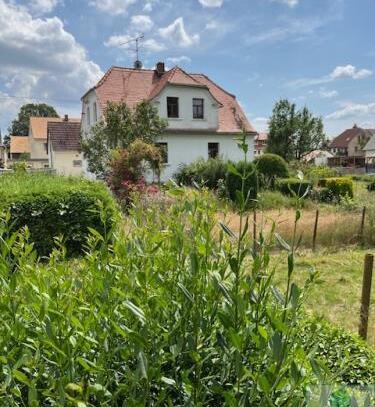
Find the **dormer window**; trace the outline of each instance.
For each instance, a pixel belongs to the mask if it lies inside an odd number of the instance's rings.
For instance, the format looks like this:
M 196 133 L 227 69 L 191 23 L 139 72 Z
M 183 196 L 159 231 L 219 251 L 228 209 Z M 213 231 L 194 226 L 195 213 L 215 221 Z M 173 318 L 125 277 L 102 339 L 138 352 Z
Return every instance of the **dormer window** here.
M 167 97 L 167 112 L 168 118 L 179 118 L 179 98 L 177 97 Z
M 193 98 L 193 118 L 196 119 L 203 119 L 204 117 L 204 99 L 200 98 Z

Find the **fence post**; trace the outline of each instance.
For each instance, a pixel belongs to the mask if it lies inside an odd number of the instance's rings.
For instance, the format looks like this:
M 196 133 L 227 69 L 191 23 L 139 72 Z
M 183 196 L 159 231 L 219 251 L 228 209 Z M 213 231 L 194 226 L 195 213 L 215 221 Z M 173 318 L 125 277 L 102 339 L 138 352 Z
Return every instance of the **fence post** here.
M 372 254 L 368 254 L 365 256 L 364 269 L 362 291 L 360 314 L 359 334 L 365 341 L 367 338 L 368 324 L 370 304 L 371 289 L 373 268 L 374 264 L 374 257 Z
M 253 249 L 254 255 L 256 255 L 257 249 L 257 245 L 256 241 L 257 237 L 257 215 L 256 208 L 254 208 L 253 213 Z
M 364 230 L 365 224 L 366 210 L 366 206 L 364 206 L 362 212 L 361 222 L 360 235 L 360 242 L 363 247 L 364 244 Z
M 313 236 L 313 250 L 315 253 L 316 247 L 317 232 L 318 228 L 319 212 L 319 209 L 317 209 L 316 212 L 315 222 Z

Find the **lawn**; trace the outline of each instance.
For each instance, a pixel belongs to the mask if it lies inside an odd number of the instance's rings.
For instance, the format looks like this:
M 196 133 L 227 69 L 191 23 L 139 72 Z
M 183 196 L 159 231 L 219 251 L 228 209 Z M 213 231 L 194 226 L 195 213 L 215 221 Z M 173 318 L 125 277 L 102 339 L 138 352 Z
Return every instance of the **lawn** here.
M 319 272 L 318 280 L 312 288 L 305 307 L 309 313 L 323 316 L 331 322 L 354 332 L 358 332 L 359 313 L 362 284 L 363 266 L 365 254 L 372 251 L 355 249 L 348 249 L 335 252 L 325 250 L 315 254 L 310 251 L 301 251 L 296 262 L 295 280 L 300 286 L 306 279 L 312 266 Z M 284 254 L 278 254 L 273 257 L 272 261 L 276 268 L 276 274 L 275 283 L 283 286 L 286 279 L 286 259 Z M 375 281 L 373 281 L 370 313 L 368 342 L 375 346 Z

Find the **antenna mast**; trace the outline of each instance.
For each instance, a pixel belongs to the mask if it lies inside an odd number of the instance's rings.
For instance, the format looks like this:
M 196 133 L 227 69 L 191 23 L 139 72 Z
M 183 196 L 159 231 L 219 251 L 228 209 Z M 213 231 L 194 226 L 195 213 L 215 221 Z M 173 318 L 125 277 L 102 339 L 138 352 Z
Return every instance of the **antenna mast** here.
M 142 67 L 142 63 L 139 59 L 139 55 L 140 43 L 144 38 L 144 34 L 139 35 L 139 36 L 132 38 L 125 42 L 120 44 L 121 45 L 125 45 L 130 43 L 135 42 L 135 49 L 132 50 L 135 51 L 136 55 L 136 60 L 134 63 L 134 68 L 139 69 L 143 68 Z

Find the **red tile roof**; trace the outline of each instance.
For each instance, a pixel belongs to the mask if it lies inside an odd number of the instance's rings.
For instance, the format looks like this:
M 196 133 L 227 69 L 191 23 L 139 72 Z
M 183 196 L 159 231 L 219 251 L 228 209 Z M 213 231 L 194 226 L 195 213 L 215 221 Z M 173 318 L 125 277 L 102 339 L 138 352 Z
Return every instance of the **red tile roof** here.
M 329 148 L 348 148 L 349 143 L 355 138 L 362 135 L 367 137 L 369 138 L 373 135 L 372 130 L 365 129 L 355 126 L 353 128 L 345 130 L 345 131 L 331 141 Z
M 30 127 L 32 134 L 33 138 L 40 139 L 47 139 L 47 124 L 50 122 L 60 122 L 65 119 L 63 118 L 47 117 L 30 117 Z M 80 122 L 80 119 L 76 118 L 69 118 L 69 121 L 76 122 Z
M 30 148 L 29 137 L 27 136 L 11 136 L 10 141 L 10 152 L 11 154 L 16 153 L 30 153 Z
M 48 136 L 51 143 L 54 151 L 81 151 L 80 139 L 81 139 L 80 133 L 80 129 L 81 125 L 77 122 L 64 121 L 60 122 L 48 122 Z
M 174 68 L 160 76 L 153 70 L 112 67 L 107 72 L 94 88 L 98 98 L 101 110 L 105 110 L 108 102 L 119 102 L 123 101 L 131 108 L 143 100 L 150 100 L 157 96 L 167 84 L 200 87 L 207 88 L 220 105 L 219 110 L 219 126 L 216 131 L 219 133 L 240 133 L 243 127 L 247 132 L 256 132 L 247 119 L 235 96 L 227 92 L 206 76 L 202 74 L 188 74 L 178 67 Z

